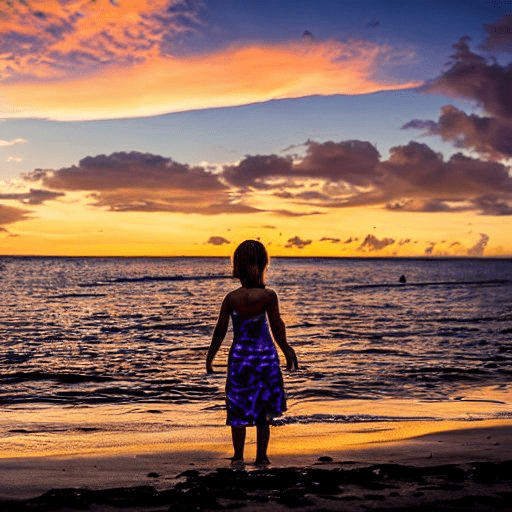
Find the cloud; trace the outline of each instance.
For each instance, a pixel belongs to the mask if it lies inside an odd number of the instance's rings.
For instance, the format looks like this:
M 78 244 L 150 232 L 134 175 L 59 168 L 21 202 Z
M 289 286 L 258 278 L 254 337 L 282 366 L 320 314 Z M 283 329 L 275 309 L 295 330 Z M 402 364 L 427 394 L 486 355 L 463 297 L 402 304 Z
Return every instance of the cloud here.
M 242 187 L 263 188 L 269 188 L 267 184 L 268 179 L 274 177 L 287 177 L 292 175 L 293 160 L 289 157 L 282 157 L 274 155 L 265 156 L 257 155 L 255 156 L 247 156 L 241 161 L 235 165 L 228 165 L 223 168 L 222 176 L 233 186 Z
M 137 188 L 149 190 L 169 189 L 190 190 L 221 190 L 226 189 L 215 176 L 207 172 L 201 167 L 191 167 L 187 164 L 180 164 L 171 159 L 149 153 L 129 152 L 120 152 L 109 155 L 88 156 L 79 161 L 78 167 L 63 168 L 56 171 L 36 169 L 32 175 L 50 188 L 61 190 L 94 190 L 99 191 L 119 190 Z
M 306 151 L 304 157 L 294 163 L 293 158 L 270 155 L 247 156 L 236 165 L 226 166 L 223 171 L 223 177 L 231 184 L 236 186 L 251 187 L 257 189 L 267 189 L 276 187 L 276 179 L 285 180 L 280 185 L 290 187 L 295 185 L 293 180 L 318 178 L 333 182 L 343 181 L 356 186 L 370 185 L 375 178 L 380 155 L 376 148 L 370 142 L 355 140 L 351 140 L 338 142 L 328 141 L 324 143 L 319 143 L 309 140 L 304 144 Z M 296 197 L 306 199 L 324 199 L 328 196 L 321 195 L 317 192 L 313 194 L 303 192 Z
M 499 162 L 482 160 L 456 153 L 447 160 L 427 145 L 412 141 L 406 145 L 391 147 L 388 160 L 382 160 L 376 148 L 367 141 L 350 140 L 337 142 L 329 141 L 322 143 L 306 141 L 304 155 L 295 157 L 271 155 L 246 156 L 242 161 L 211 171 L 209 166 L 191 166 L 157 155 L 135 152 L 123 152 L 84 158 L 75 166 L 59 169 L 37 169 L 25 176 L 25 180 L 42 188 L 32 188 L 30 195 L 9 195 L 2 198 L 19 200 L 28 204 L 38 204 L 68 192 L 85 192 L 94 206 L 107 208 L 112 211 L 173 212 L 209 214 L 271 212 L 276 215 L 297 216 L 322 214 L 333 208 L 379 205 L 397 212 L 448 212 L 475 211 L 489 215 L 508 215 L 512 213 L 512 177 L 508 167 Z
M 0 61 L 1 77 L 17 80 L 27 76 L 33 78 L 61 77 L 74 73 L 86 72 L 113 64 L 131 64 L 146 60 L 149 56 L 162 54 L 171 49 L 173 41 L 183 34 L 193 31 L 200 23 L 198 16 L 199 2 L 188 0 L 88 0 L 58 1 L 32 0 L 28 2 L 4 2 L 0 22 L 1 39 L 0 50 L 3 55 Z
M 358 248 L 358 250 L 365 251 L 378 251 L 383 249 L 386 247 L 395 243 L 395 240 L 391 238 L 384 238 L 379 240 L 375 235 L 368 234 L 364 240 Z
M 487 234 L 482 233 L 481 232 L 479 241 L 467 251 L 468 256 L 483 256 L 486 247 L 490 238 Z
M 339 243 L 340 243 L 341 240 L 338 238 L 324 237 L 320 239 L 321 243 L 323 241 L 329 241 L 334 244 Z
M 26 139 L 21 138 L 17 138 L 10 141 L 0 140 L 0 147 L 8 147 L 17 145 L 22 144 L 24 144 L 28 142 Z
M 431 256 L 433 253 L 436 243 L 437 242 L 430 242 L 428 247 L 426 249 L 425 247 L 424 254 L 427 256 Z
M 277 99 L 302 97 L 311 95 L 360 94 L 417 87 L 421 82 L 398 83 L 374 78 L 383 62 L 404 57 L 392 47 L 362 40 L 324 41 L 308 38 L 287 42 L 268 44 L 257 42 L 233 45 L 208 53 L 193 54 L 174 51 L 182 35 L 201 31 L 198 2 L 179 0 L 119 0 L 113 3 L 106 0 L 78 0 L 63 3 L 32 0 L 30 4 L 12 2 L 0 20 L 0 68 L 4 106 L 0 111 L 2 117 L 33 117 L 65 120 L 104 119 L 155 115 L 194 109 L 241 105 Z
M 13 223 L 27 219 L 29 217 L 26 215 L 30 212 L 27 210 L 8 206 L 0 204 L 0 225 L 3 225 Z
M 508 68 L 502 67 L 495 62 L 489 63 L 482 57 L 470 51 L 469 44 L 470 37 L 463 37 L 454 45 L 455 51 L 453 57 L 454 61 L 451 67 L 427 87 L 430 92 L 439 93 L 476 100 L 484 109 L 487 113 L 501 120 L 510 120 L 512 116 L 512 95 L 508 93 L 512 87 L 512 75 Z
M 480 47 L 485 50 L 501 52 L 512 53 L 512 13 L 504 14 L 501 19 L 493 23 L 485 24 L 484 28 L 487 33 L 487 37 Z
M 455 147 L 470 149 L 486 157 L 503 158 L 512 158 L 512 81 L 511 64 L 505 67 L 500 66 L 495 60 L 490 62 L 483 57 L 471 51 L 469 47 L 469 37 L 463 37 L 454 45 L 455 51 L 451 67 L 437 79 L 432 81 L 426 88 L 427 92 L 475 100 L 487 115 L 483 116 L 473 114 L 469 115 L 450 105 L 444 106 L 438 121 L 415 119 L 404 125 L 403 129 L 416 129 L 425 130 L 427 135 L 439 135 L 443 140 L 453 143 Z M 512 49 L 512 33 L 510 29 L 512 22 L 512 15 L 507 15 L 497 22 L 485 26 L 489 36 L 482 45 L 483 49 L 508 50 Z
M 312 240 L 304 240 L 299 237 L 300 236 L 295 236 L 295 237 L 288 239 L 287 243 L 285 245 L 286 248 L 291 248 L 296 247 L 294 248 L 302 249 L 308 245 L 312 244 Z
M 512 198 L 510 195 L 498 194 L 476 197 L 473 202 L 478 209 L 483 213 L 490 215 L 500 216 L 503 215 L 512 215 Z
M 390 148 L 390 159 L 380 164 L 389 176 L 383 181 L 388 195 L 393 191 L 390 186 L 394 187 L 394 196 L 403 202 L 388 202 L 388 208 L 412 211 L 459 211 L 464 208 L 476 210 L 484 206 L 479 197 L 489 195 L 498 195 L 512 200 L 512 178 L 507 167 L 500 163 L 471 158 L 458 153 L 453 155 L 445 162 L 441 154 L 433 151 L 429 146 L 412 141 L 407 145 Z M 489 213 L 484 208 L 481 213 Z
M 225 238 L 220 236 L 211 236 L 206 243 L 206 244 L 210 244 L 216 246 L 220 246 L 226 244 L 230 244 L 231 242 Z
M 59 197 L 65 196 L 65 193 L 51 191 L 42 189 L 33 189 L 31 188 L 29 192 L 23 193 L 6 193 L 0 194 L 0 200 L 15 200 L 19 201 L 24 204 L 31 205 L 38 205 L 43 203 L 48 200 L 53 200 Z
M 498 158 L 512 158 L 512 123 L 502 121 L 495 118 L 478 116 L 473 114 L 469 115 L 451 105 L 447 105 L 442 108 L 440 117 L 437 122 L 430 120 L 413 120 L 403 125 L 401 129 L 416 129 L 425 130 L 425 135 L 438 135 L 445 141 L 452 143 L 456 148 L 466 148 L 487 156 Z
M 56 191 L 87 191 L 95 206 L 108 208 L 113 211 L 135 211 L 154 212 L 161 211 L 210 214 L 229 213 L 246 213 L 258 211 L 232 197 L 226 185 L 222 184 L 216 176 L 208 172 L 202 167 L 192 167 L 157 155 L 135 152 L 110 154 L 81 159 L 79 165 L 57 170 L 37 169 L 24 177 L 28 182 L 36 182 L 49 189 Z
M 294 159 L 275 155 L 248 156 L 235 165 L 225 166 L 220 176 L 233 187 L 238 187 L 241 195 L 260 191 L 271 192 L 273 196 L 292 204 L 299 206 L 330 208 L 385 204 L 387 209 L 398 211 L 436 212 L 475 210 L 485 214 L 492 214 L 500 204 L 502 215 L 507 211 L 505 207 L 512 198 L 512 179 L 508 167 L 501 163 L 468 157 L 460 153 L 454 154 L 445 162 L 443 155 L 433 150 L 427 145 L 412 141 L 406 145 L 391 147 L 388 160 L 381 160 L 379 153 L 370 142 L 353 140 L 349 141 L 317 143 L 309 140 L 305 145 L 306 149 L 303 157 Z M 480 199 L 494 197 L 494 201 Z

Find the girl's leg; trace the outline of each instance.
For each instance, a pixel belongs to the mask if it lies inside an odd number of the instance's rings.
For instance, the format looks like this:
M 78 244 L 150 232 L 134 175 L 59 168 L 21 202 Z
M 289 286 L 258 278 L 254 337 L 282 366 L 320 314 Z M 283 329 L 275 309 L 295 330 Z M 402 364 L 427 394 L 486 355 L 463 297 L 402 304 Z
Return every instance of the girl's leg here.
M 269 464 L 270 462 L 267 456 L 267 449 L 269 441 L 270 435 L 270 431 L 269 424 L 262 425 L 257 425 L 257 445 L 256 464 Z
M 239 427 L 232 426 L 231 428 L 232 434 L 232 438 L 234 451 L 234 455 L 232 459 L 232 462 L 243 461 L 244 448 L 246 435 L 246 427 L 243 426 Z

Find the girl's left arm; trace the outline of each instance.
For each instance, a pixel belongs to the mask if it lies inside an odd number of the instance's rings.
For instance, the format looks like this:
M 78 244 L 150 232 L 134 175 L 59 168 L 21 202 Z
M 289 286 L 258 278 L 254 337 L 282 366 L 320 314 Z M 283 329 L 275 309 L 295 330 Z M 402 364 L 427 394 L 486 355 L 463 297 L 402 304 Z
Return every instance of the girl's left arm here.
M 228 296 L 226 296 L 222 303 L 219 315 L 210 346 L 206 358 L 206 369 L 207 373 L 214 373 L 213 366 L 212 367 L 213 360 L 223 341 L 226 335 L 229 324 L 229 317 L 230 309 Z

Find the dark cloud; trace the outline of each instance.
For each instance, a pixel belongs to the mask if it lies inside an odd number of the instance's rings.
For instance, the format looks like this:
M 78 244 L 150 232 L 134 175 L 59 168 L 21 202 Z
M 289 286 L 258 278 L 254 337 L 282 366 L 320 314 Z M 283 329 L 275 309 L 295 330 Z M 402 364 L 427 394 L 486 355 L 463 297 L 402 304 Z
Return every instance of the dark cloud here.
M 208 172 L 202 167 L 191 167 L 187 164 L 181 164 L 164 157 L 147 153 L 131 152 L 121 152 L 108 155 L 90 156 L 80 160 L 79 165 L 54 171 L 37 169 L 27 178 L 40 181 L 50 189 L 73 191 L 104 191 L 131 189 L 158 190 L 222 190 L 226 188 L 214 175 Z
M 504 15 L 501 19 L 493 23 L 485 24 L 484 28 L 487 33 L 487 37 L 481 46 L 484 50 L 501 52 L 512 53 L 512 12 Z
M 377 169 L 380 155 L 376 148 L 369 142 L 356 140 L 319 143 L 312 141 L 308 141 L 305 157 L 296 167 L 299 175 L 315 178 L 321 178 L 331 181 L 344 181 L 355 185 L 364 186 L 372 183 L 378 174 Z
M 482 196 L 497 195 L 512 196 L 512 179 L 506 166 L 498 162 L 470 158 L 458 152 L 445 161 L 442 154 L 434 151 L 427 145 L 412 141 L 408 144 L 391 148 L 389 160 L 382 161 L 376 148 L 368 141 L 349 141 L 317 143 L 308 140 L 305 156 L 299 161 L 274 155 L 247 157 L 236 166 L 226 166 L 222 176 L 228 182 L 246 192 L 265 189 L 272 192 L 274 196 L 298 205 L 331 208 L 384 204 L 390 210 L 427 212 L 477 210 L 485 214 L 493 214 L 491 208 L 483 208 L 484 202 L 476 199 Z M 504 152 L 507 142 L 505 133 L 501 147 Z M 442 129 L 429 122 L 429 129 Z
M 438 135 L 445 141 L 452 143 L 455 147 L 469 149 L 484 155 L 500 158 L 512 158 L 512 123 L 502 121 L 496 118 L 478 116 L 473 114 L 469 115 L 451 105 L 447 105 L 442 108 L 440 117 L 437 122 L 430 120 L 413 120 L 403 125 L 401 129 L 415 129 L 424 130 L 426 135 Z
M 40 204 L 44 201 L 56 198 L 68 191 L 82 191 L 87 193 L 94 206 L 107 208 L 113 211 L 170 212 L 196 213 L 212 215 L 226 213 L 251 213 L 263 211 L 249 205 L 251 196 L 262 192 L 284 200 L 290 205 L 270 210 L 274 215 L 295 216 L 322 214 L 329 208 L 383 205 L 393 211 L 442 212 L 471 210 L 490 215 L 511 215 L 512 201 L 512 178 L 508 167 L 499 162 L 474 158 L 457 153 L 445 161 L 443 155 L 433 150 L 427 145 L 412 141 L 406 145 L 391 147 L 388 160 L 381 160 L 377 150 L 370 142 L 352 140 L 337 142 L 307 142 L 305 154 L 300 160 L 274 155 L 248 156 L 236 165 L 224 166 L 219 174 L 202 167 L 179 163 L 161 156 L 134 152 L 83 158 L 78 165 L 57 170 L 37 169 L 25 177 L 28 182 L 41 184 L 41 190 L 32 189 L 27 195 L 17 194 L 4 195 L 3 199 L 16 199 L 29 204 Z
M 424 254 L 427 256 L 431 256 L 433 253 L 434 248 L 436 244 L 435 242 L 430 242 L 430 245 L 425 249 Z
M 341 240 L 338 238 L 324 237 L 320 239 L 321 243 L 323 241 L 329 241 L 334 244 L 336 243 L 340 243 Z
M 483 256 L 486 247 L 490 238 L 487 234 L 482 233 L 481 232 L 479 241 L 467 251 L 468 256 Z
M 377 251 L 385 248 L 386 247 L 395 243 L 395 240 L 391 238 L 387 238 L 379 239 L 373 234 L 368 234 L 364 240 L 358 248 L 359 250 L 366 251 Z
M 206 244 L 210 244 L 216 246 L 220 246 L 226 244 L 230 244 L 231 242 L 225 238 L 220 236 L 212 236 L 207 240 Z
M 351 140 L 347 141 L 319 143 L 307 140 L 305 157 L 298 162 L 294 163 L 291 157 L 283 157 L 275 155 L 261 156 L 247 156 L 239 164 L 224 167 L 223 176 L 231 185 L 242 187 L 251 187 L 255 189 L 265 189 L 274 188 L 280 184 L 275 180 L 289 180 L 283 182 L 282 186 L 298 186 L 292 181 L 299 179 L 313 179 L 317 178 L 335 182 L 342 181 L 361 186 L 369 185 L 374 179 L 380 154 L 371 143 L 364 141 Z
M 469 49 L 469 37 L 462 37 L 454 47 L 455 51 L 451 67 L 437 79 L 431 82 L 425 89 L 429 92 L 475 100 L 485 112 L 486 116 L 468 115 L 450 105 L 443 107 L 438 121 L 416 119 L 404 125 L 403 129 L 424 129 L 428 135 L 436 135 L 460 148 L 465 148 L 479 153 L 486 157 L 512 158 L 512 63 L 505 67 L 501 66 L 495 61 L 489 61 Z M 482 47 L 488 50 L 510 50 L 512 46 L 512 15 L 507 15 L 497 22 L 485 26 L 488 36 Z
M 0 225 L 3 225 L 17 222 L 29 218 L 27 215 L 30 212 L 27 210 L 8 206 L 0 204 Z
M 444 94 L 476 100 L 484 109 L 488 113 L 494 117 L 504 120 L 510 120 L 512 116 L 512 75 L 510 67 L 502 67 L 495 62 L 488 63 L 485 58 L 474 53 L 469 48 L 469 37 L 463 37 L 453 46 L 455 50 L 452 66 L 436 80 L 431 83 L 427 89 L 431 92 L 438 92 Z
M 43 203 L 49 200 L 53 200 L 59 197 L 65 196 L 65 193 L 51 191 L 42 189 L 30 189 L 30 191 L 26 193 L 10 193 L 0 194 L 0 200 L 15 200 L 19 201 L 24 204 L 31 205 L 38 205 Z
M 242 203 L 239 198 L 232 197 L 227 186 L 221 182 L 217 176 L 207 171 L 202 167 L 192 167 L 158 155 L 133 152 L 127 153 L 121 152 L 108 155 L 101 155 L 82 159 L 77 166 L 55 170 L 37 169 L 25 177 L 26 181 L 39 182 L 45 187 L 59 191 L 79 191 L 90 192 L 89 197 L 93 199 L 95 206 L 108 208 L 113 211 L 134 211 L 155 212 L 160 211 L 213 214 L 226 213 L 246 213 L 260 211 Z
M 292 159 L 288 157 L 282 157 L 275 155 L 271 155 L 265 156 L 258 155 L 254 156 L 246 156 L 241 162 L 236 165 L 225 166 L 223 170 L 223 177 L 232 185 L 239 187 L 268 188 L 267 180 L 276 177 L 286 177 L 292 175 Z
M 482 196 L 496 195 L 512 199 L 512 178 L 507 167 L 499 162 L 485 161 L 465 156 L 460 153 L 451 156 L 448 161 L 444 161 L 442 154 L 434 152 L 429 146 L 411 141 L 408 145 L 391 148 L 389 159 L 381 164 L 387 175 L 382 195 L 395 196 L 387 202 L 387 209 L 407 211 L 423 211 L 427 212 L 444 211 L 479 210 L 483 213 L 490 214 L 489 208 L 483 208 L 484 203 L 478 199 Z
M 287 248 L 291 248 L 295 247 L 299 249 L 302 249 L 308 245 L 312 244 L 312 240 L 304 240 L 299 237 L 300 236 L 295 236 L 295 237 L 288 239 L 288 240 L 285 246 Z
M 509 195 L 503 195 L 497 194 L 493 195 L 479 196 L 472 201 L 476 208 L 480 210 L 483 214 L 499 216 L 504 215 L 512 215 L 512 197 Z

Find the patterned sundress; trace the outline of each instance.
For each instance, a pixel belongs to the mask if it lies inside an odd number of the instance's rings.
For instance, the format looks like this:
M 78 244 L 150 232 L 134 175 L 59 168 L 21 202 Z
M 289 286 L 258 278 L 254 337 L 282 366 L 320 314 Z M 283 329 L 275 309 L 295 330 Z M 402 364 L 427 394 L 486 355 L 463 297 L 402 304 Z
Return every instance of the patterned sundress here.
M 247 318 L 240 317 L 234 310 L 231 315 L 234 335 L 233 342 L 229 354 L 226 387 L 227 425 L 236 426 L 246 426 L 263 425 L 271 422 L 273 418 L 282 414 L 286 409 L 286 400 L 277 352 L 269 330 L 265 312 L 259 315 Z

